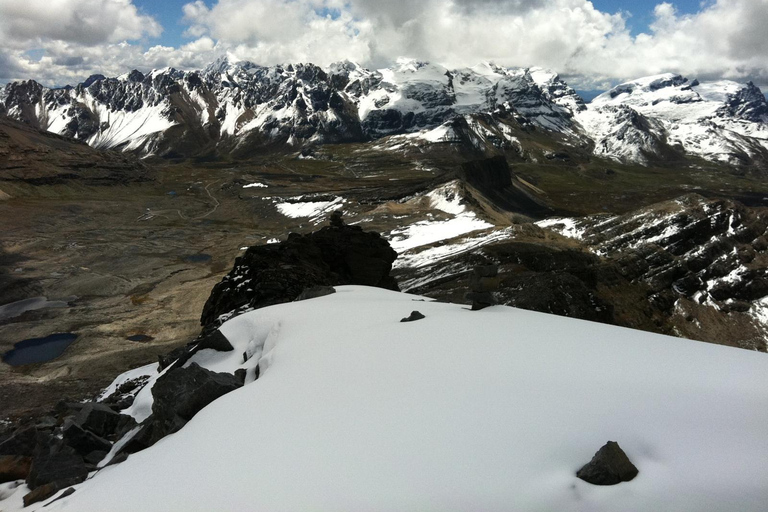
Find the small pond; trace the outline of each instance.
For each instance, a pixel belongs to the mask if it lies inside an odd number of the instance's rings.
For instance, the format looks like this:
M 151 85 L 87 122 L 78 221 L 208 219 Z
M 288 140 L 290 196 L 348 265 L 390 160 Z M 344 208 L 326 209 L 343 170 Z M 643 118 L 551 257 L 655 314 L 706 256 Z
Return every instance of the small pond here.
M 212 258 L 211 254 L 199 253 L 195 254 L 189 255 L 183 258 L 185 262 L 194 263 L 205 263 L 209 262 Z
M 71 343 L 75 341 L 78 336 L 72 333 L 57 333 L 41 338 L 36 338 L 24 340 L 15 344 L 13 349 L 3 354 L 2 359 L 4 362 L 12 366 L 19 366 L 28 364 L 45 362 L 59 357 Z
M 153 340 L 154 338 L 150 336 L 143 334 L 136 334 L 127 337 L 127 340 L 135 342 L 148 342 Z

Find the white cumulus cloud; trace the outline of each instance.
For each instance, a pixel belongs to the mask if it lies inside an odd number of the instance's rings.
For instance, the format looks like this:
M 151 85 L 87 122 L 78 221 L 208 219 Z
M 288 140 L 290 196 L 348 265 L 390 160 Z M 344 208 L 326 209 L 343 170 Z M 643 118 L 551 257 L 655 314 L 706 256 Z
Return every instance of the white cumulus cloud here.
M 453 67 L 468 66 L 487 60 L 510 66 L 543 66 L 558 72 L 578 88 L 603 88 L 622 80 L 669 71 L 700 79 L 728 78 L 768 85 L 768 39 L 764 34 L 768 21 L 768 0 L 716 0 L 703 3 L 699 13 L 681 15 L 672 3 L 660 3 L 655 8 L 653 22 L 643 34 L 631 34 L 625 23 L 628 12 L 604 13 L 586 0 L 221 0 L 188 2 L 179 14 L 190 42 L 180 47 L 147 46 L 147 39 L 159 35 L 162 29 L 154 19 L 139 11 L 130 0 L 59 0 L 55 2 L 0 0 L 0 42 L 6 51 L 0 59 L 0 80 L 30 77 L 57 84 L 79 80 L 91 73 L 120 74 L 134 67 L 144 70 L 165 66 L 200 68 L 222 53 L 265 65 L 290 62 L 313 62 L 322 66 L 345 58 L 372 67 L 386 66 L 402 56 L 437 62 Z M 43 58 L 32 57 L 28 50 L 43 50 Z

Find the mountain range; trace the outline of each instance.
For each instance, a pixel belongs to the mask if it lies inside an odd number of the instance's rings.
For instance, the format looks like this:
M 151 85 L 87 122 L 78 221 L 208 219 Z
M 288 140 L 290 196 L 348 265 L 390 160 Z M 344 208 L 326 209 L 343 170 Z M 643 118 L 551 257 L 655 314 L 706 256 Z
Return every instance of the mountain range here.
M 344 143 L 367 143 L 376 151 L 418 150 L 423 152 L 436 145 L 479 156 L 502 153 L 530 162 L 578 154 L 626 164 L 653 165 L 691 165 L 716 163 L 763 168 L 768 164 L 768 102 L 757 86 L 729 81 L 701 82 L 675 74 L 665 74 L 624 82 L 587 103 L 556 74 L 540 68 L 506 68 L 489 63 L 453 70 L 437 64 L 402 59 L 390 68 L 372 70 L 347 61 L 323 68 L 307 63 L 264 67 L 248 62 L 231 62 L 223 57 L 199 72 L 165 68 L 144 74 L 136 70 L 113 79 L 96 74 L 75 87 L 47 88 L 32 80 L 10 83 L 0 90 L 0 113 L 48 131 L 82 140 L 97 148 L 108 148 L 167 158 L 246 158 L 266 149 L 297 152 L 311 158 L 313 145 Z

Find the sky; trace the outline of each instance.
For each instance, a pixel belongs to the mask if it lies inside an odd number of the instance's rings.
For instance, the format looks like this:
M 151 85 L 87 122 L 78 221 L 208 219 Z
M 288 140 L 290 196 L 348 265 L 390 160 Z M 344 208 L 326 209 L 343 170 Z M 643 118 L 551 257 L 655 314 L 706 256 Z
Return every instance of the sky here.
M 224 54 L 232 60 L 247 60 L 264 65 L 294 62 L 312 62 L 321 66 L 347 59 L 371 68 L 390 66 L 399 57 L 415 58 L 456 68 L 489 61 L 506 66 L 541 66 L 555 71 L 579 90 L 603 90 L 626 80 L 670 71 L 701 80 L 730 79 L 745 82 L 750 80 L 768 90 L 768 0 L 679 0 L 675 2 L 607 0 L 287 0 L 0 0 L 0 82 L 32 78 L 50 87 L 78 83 L 94 73 L 116 76 L 137 68 L 142 71 L 169 66 L 184 69 L 200 69 Z

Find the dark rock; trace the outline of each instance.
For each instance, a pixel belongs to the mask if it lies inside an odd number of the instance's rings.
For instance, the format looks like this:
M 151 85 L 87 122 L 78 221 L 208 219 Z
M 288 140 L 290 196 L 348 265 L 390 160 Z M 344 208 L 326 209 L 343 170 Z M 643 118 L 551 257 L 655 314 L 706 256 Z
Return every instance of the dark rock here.
M 498 265 L 494 264 L 490 264 L 488 265 L 484 265 L 478 266 L 473 269 L 473 274 L 479 278 L 487 277 L 490 278 L 498 276 Z
M 397 255 L 386 240 L 376 233 L 363 231 L 359 226 L 351 226 L 335 224 L 306 235 L 292 233 L 281 243 L 250 247 L 243 256 L 236 259 L 233 270 L 215 286 L 203 309 L 201 322 L 206 332 L 238 312 L 293 301 L 306 289 L 315 286 L 329 286 L 354 284 L 380 287 L 385 289 L 398 290 L 397 282 L 389 275 Z M 248 281 L 248 286 L 237 286 Z
M 623 482 L 631 481 L 638 474 L 638 470 L 632 463 L 624 452 L 616 442 L 608 441 L 594 456 L 591 461 L 581 468 L 576 474 L 577 477 L 589 483 L 597 485 L 614 485 Z
M 27 478 L 31 467 L 32 459 L 31 457 L 12 455 L 0 456 L 0 484 L 17 480 L 23 480 Z
M 151 415 L 141 423 L 138 432 L 135 433 L 131 439 L 124 444 L 116 454 L 113 459 L 124 454 L 132 454 L 150 447 L 155 441 L 153 438 L 154 420 L 153 414 Z
M 100 450 L 94 450 L 86 455 L 84 458 L 85 463 L 91 465 L 96 465 L 108 455 L 108 451 Z
M 82 428 L 91 432 L 100 437 L 107 437 L 113 434 L 121 420 L 122 415 L 116 412 L 109 406 L 96 402 L 88 402 L 80 411 L 76 417 L 75 422 Z
M 335 210 L 331 215 L 329 220 L 330 226 L 340 228 L 346 225 L 343 219 L 343 212 L 340 210 Z
M 4 439 L 0 440 L 0 455 L 33 455 L 38 439 L 38 431 L 33 427 L 27 427 L 16 430 L 8 437 Z
M 196 350 L 211 349 L 218 351 L 226 352 L 234 350 L 233 346 L 220 330 L 218 329 L 199 338 Z
M 472 301 L 472 310 L 477 311 L 496 304 L 496 300 L 492 292 L 488 291 L 474 291 L 467 294 L 466 298 Z
M 425 315 L 424 315 L 418 311 L 412 311 L 412 312 L 408 317 L 401 319 L 401 322 L 409 322 L 418 320 L 426 318 L 425 317 Z
M 70 487 L 63 492 L 57 497 L 49 503 L 45 505 L 46 507 L 52 503 L 59 500 L 67 497 L 75 493 L 77 491 L 72 487 Z
M 48 499 L 64 488 L 70 487 L 60 498 L 70 495 L 76 491 L 69 486 L 82 482 L 82 480 L 74 479 L 64 479 L 39 486 L 23 497 L 24 508 L 32 504 Z
M 111 443 L 104 439 L 89 431 L 85 430 L 75 423 L 69 423 L 62 429 L 63 438 L 66 444 L 74 449 L 79 455 L 85 455 L 94 451 L 109 451 L 111 448 Z
M 109 466 L 121 463 L 128 459 L 129 455 L 130 454 L 126 452 L 122 452 L 115 455 L 106 466 Z
M 55 407 L 55 413 L 60 417 L 73 416 L 77 416 L 80 412 L 86 405 L 85 403 L 75 402 L 71 402 L 64 400 L 60 400 Z
M 336 293 L 336 290 L 331 286 L 314 286 L 304 290 L 295 300 L 298 301 L 306 300 L 320 297 Z
M 161 371 L 173 364 L 178 367 L 182 366 L 195 354 L 199 351 L 205 349 L 211 349 L 224 352 L 234 350 L 228 339 L 217 329 L 203 333 L 194 340 L 183 347 L 179 347 L 164 356 L 160 356 L 159 363 L 159 370 Z
M 188 343 L 188 345 L 176 348 L 166 354 L 158 356 L 158 371 L 162 371 L 178 360 L 183 357 L 191 350 L 190 345 L 193 345 Z
M 241 382 L 232 374 L 211 372 L 194 363 L 186 368 L 175 367 L 158 379 L 152 389 L 154 400 L 152 408 L 152 429 L 150 440 L 152 444 L 163 437 L 177 431 L 199 411 L 218 398 L 242 386 Z
M 31 489 L 60 480 L 69 480 L 73 482 L 66 485 L 72 485 L 83 481 L 87 478 L 88 472 L 83 459 L 81 455 L 64 452 L 52 454 L 41 454 L 34 457 L 29 474 L 27 478 L 27 483 Z
M 136 420 L 132 417 L 124 414 L 120 414 L 120 421 L 116 427 L 114 435 L 108 437 L 108 440 L 115 441 L 123 437 L 127 432 L 131 430 L 137 426 Z
M 237 369 L 234 373 L 235 378 L 243 385 L 245 381 L 247 374 L 247 369 L 241 368 Z

